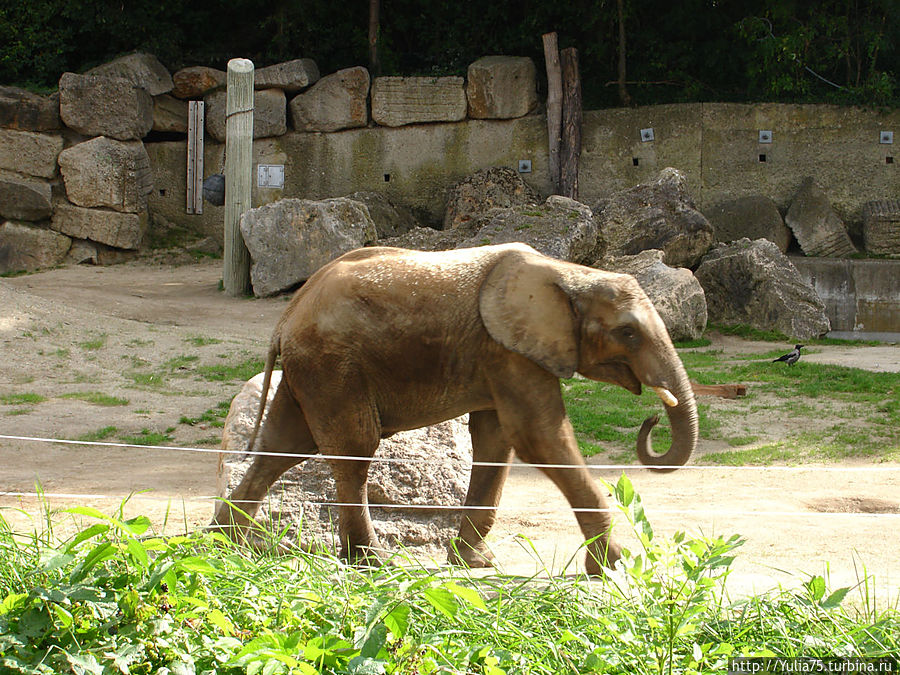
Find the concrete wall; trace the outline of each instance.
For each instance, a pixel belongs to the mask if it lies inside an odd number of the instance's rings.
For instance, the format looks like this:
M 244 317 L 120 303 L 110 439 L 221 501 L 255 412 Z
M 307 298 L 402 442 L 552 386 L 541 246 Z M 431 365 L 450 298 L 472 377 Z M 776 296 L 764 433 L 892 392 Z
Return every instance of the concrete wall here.
M 667 165 L 683 170 L 700 209 L 748 194 L 766 194 L 786 211 L 803 177 L 812 175 L 830 197 L 837 212 L 850 226 L 859 226 L 866 201 L 900 198 L 900 156 L 894 157 L 900 145 L 900 111 L 886 112 L 824 105 L 738 104 L 704 103 L 593 111 L 584 113 L 583 142 L 579 180 L 581 201 L 591 204 L 612 192 L 646 181 Z M 254 190 L 254 206 L 286 197 L 323 198 L 343 195 L 358 190 L 378 190 L 416 210 L 424 222 L 435 225 L 442 220 L 447 188 L 480 168 L 499 165 L 517 167 L 520 159 L 531 160 L 532 171 L 522 177 L 543 195 L 549 194 L 545 116 L 535 115 L 508 121 L 475 120 L 394 128 L 374 127 L 330 133 L 293 133 L 254 142 L 255 163 L 285 164 L 286 180 L 284 190 Z M 222 210 L 205 204 L 203 216 L 185 215 L 185 143 L 147 143 L 146 147 L 154 167 L 156 187 L 150 201 L 151 214 L 221 239 Z M 207 143 L 205 175 L 223 171 L 223 146 Z M 879 131 L 895 131 L 896 145 L 879 144 Z M 773 143 L 759 144 L 759 130 L 772 131 Z M 653 128 L 655 140 L 642 142 L 641 129 Z

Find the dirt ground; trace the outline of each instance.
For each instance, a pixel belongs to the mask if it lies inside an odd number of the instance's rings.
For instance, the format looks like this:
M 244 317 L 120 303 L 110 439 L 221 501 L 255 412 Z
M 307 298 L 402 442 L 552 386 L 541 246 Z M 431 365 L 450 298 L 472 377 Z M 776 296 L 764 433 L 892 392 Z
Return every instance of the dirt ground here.
M 150 516 L 159 531 L 174 533 L 206 524 L 211 516 L 216 485 L 216 453 L 220 430 L 204 422 L 182 423 L 230 400 L 241 385 L 233 381 L 212 381 L 198 376 L 202 367 L 263 359 L 269 335 L 287 299 L 233 299 L 218 290 L 222 263 L 215 261 L 174 266 L 142 262 L 109 267 L 69 267 L 0 281 L 0 435 L 72 440 L 114 426 L 108 442 L 147 431 L 164 434 L 164 444 L 184 449 L 164 450 L 72 445 L 0 438 L 0 515 L 19 529 L 42 526 L 40 500 L 32 496 L 38 483 L 53 509 L 92 504 L 109 512 L 131 494 L 125 514 Z M 740 534 L 748 541 L 739 551 L 731 582 L 735 592 L 767 590 L 778 584 L 795 587 L 812 574 L 825 574 L 833 587 L 856 584 L 866 573 L 874 577 L 875 592 L 882 600 L 900 604 L 900 464 L 856 462 L 748 469 L 702 467 L 661 475 L 638 469 L 626 471 L 641 497 L 658 537 L 685 530 L 689 535 Z M 574 556 L 580 564 L 578 528 L 564 500 L 547 479 L 531 468 L 514 467 L 505 490 L 499 519 L 489 540 L 503 572 L 530 575 L 545 569 L 561 573 Z M 900 371 L 900 345 L 873 347 L 817 347 L 803 359 L 882 371 Z M 712 347 L 743 356 L 771 351 L 773 345 L 717 336 Z M 757 420 L 774 437 L 798 422 L 786 418 Z M 83 399 L 92 391 L 119 397 L 122 405 L 99 405 Z M 632 541 L 620 517 L 616 535 L 628 545 Z M 603 469 L 597 475 L 614 482 L 622 471 Z M 742 406 L 745 402 L 716 400 L 710 408 Z M 60 516 L 58 532 L 75 526 Z M 698 454 L 718 449 L 701 443 Z

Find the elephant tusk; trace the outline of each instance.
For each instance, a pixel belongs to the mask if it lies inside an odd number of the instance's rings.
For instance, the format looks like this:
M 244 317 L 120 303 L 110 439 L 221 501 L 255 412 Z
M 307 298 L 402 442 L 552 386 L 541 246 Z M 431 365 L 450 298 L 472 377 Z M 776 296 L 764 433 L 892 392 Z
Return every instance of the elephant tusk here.
M 678 404 L 678 399 L 667 389 L 663 387 L 652 387 L 653 391 L 658 395 L 665 405 L 672 407 L 676 407 Z

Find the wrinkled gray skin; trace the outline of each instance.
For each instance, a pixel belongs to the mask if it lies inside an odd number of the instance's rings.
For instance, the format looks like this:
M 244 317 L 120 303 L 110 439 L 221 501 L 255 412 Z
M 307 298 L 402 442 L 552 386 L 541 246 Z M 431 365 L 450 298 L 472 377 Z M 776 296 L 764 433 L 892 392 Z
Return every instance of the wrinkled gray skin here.
M 561 397 L 559 379 L 575 375 L 615 383 L 638 395 L 643 385 L 655 388 L 666 405 L 674 440 L 665 455 L 653 455 L 648 447 L 652 417 L 642 426 L 637 449 L 640 461 L 652 465 L 684 465 L 697 444 L 697 414 L 690 383 L 657 312 L 633 278 L 554 260 L 518 243 L 434 253 L 377 247 L 354 250 L 322 268 L 296 293 L 276 327 L 268 356 L 262 401 L 277 357 L 280 353 L 284 373 L 255 450 L 273 453 L 315 453 L 370 458 L 381 438 L 469 413 L 474 461 L 502 463 L 499 467 L 474 466 L 465 504 L 494 507 L 464 512 L 458 538 L 450 546 L 450 560 L 474 566 L 489 566 L 492 556 L 482 540 L 491 528 L 514 451 L 523 462 L 573 466 L 543 470 L 567 497 L 587 542 L 587 571 L 595 575 L 618 559 L 621 551 L 611 538 L 604 497 L 586 469 Z M 367 506 L 367 460 L 330 460 L 340 506 L 339 529 L 343 555 L 352 560 L 380 557 Z M 260 454 L 228 499 L 245 512 L 240 514 L 222 502 L 212 523 L 242 536 L 271 484 L 298 459 Z

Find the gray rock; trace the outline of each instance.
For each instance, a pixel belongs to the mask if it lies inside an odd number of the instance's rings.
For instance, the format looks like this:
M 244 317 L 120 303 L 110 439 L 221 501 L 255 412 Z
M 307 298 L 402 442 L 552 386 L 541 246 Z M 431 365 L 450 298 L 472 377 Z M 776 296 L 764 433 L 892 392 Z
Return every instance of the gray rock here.
M 151 130 L 153 122 L 153 100 L 147 91 L 122 78 L 64 73 L 59 81 L 60 101 L 60 116 L 66 126 L 86 136 L 106 136 L 124 141 L 141 139 Z
M 417 227 L 418 223 L 410 210 L 404 206 L 396 204 L 386 194 L 378 192 L 361 191 L 346 195 L 348 199 L 360 202 L 366 206 L 375 226 L 378 240 L 399 236 Z
M 438 230 L 428 227 L 416 227 L 400 235 L 379 240 L 378 244 L 380 245 L 424 251 L 440 251 L 453 249 L 457 247 L 464 234 L 461 230 Z
M 574 200 L 553 194 L 541 205 L 529 205 L 492 209 L 475 221 L 475 234 L 460 243 L 459 248 L 515 242 L 526 243 L 546 255 L 562 260 L 584 264 L 592 262 L 602 255 L 605 247 L 589 207 Z
M 226 86 L 227 72 L 204 66 L 191 66 L 176 71 L 172 77 L 174 86 L 171 93 L 175 97 L 181 99 L 199 99 L 214 90 Z
M 478 171 L 457 184 L 449 191 L 443 224 L 445 230 L 461 228 L 472 230 L 474 220 L 493 208 L 507 208 L 520 205 L 538 205 L 542 200 L 537 192 L 522 180 L 518 172 L 508 167 L 492 167 Z
M 118 58 L 112 61 L 88 70 L 86 74 L 98 76 L 120 78 L 130 81 L 136 86 L 143 89 L 152 96 L 169 93 L 173 88 L 173 81 L 169 72 L 154 55 L 143 53 L 133 53 Z
M 742 239 L 730 244 L 720 244 L 705 256 L 695 274 L 705 292 L 710 322 L 726 325 L 746 325 L 761 330 L 778 331 L 789 337 L 804 340 L 822 335 L 830 330 L 830 324 L 825 312 L 825 305 L 811 286 L 805 283 L 796 268 L 774 243 L 764 239 Z
M 104 209 L 84 208 L 61 202 L 56 205 L 51 222 L 52 229 L 76 238 L 85 239 L 122 249 L 138 249 L 147 228 L 148 218 L 146 210 L 139 214 L 127 213 Z
M 0 274 L 34 270 L 56 266 L 63 262 L 71 245 L 71 239 L 51 230 L 26 224 L 7 221 L 0 223 Z
M 320 79 L 308 90 L 294 97 L 290 103 L 290 113 L 293 126 L 297 131 L 316 132 L 331 132 L 350 128 L 365 127 L 368 121 L 367 103 L 370 81 L 368 70 L 362 67 L 355 67 L 337 71 Z
M 460 513 L 455 509 L 385 508 L 381 505 L 458 506 L 464 502 L 471 462 L 471 442 L 464 420 L 460 418 L 418 430 L 398 433 L 382 441 L 375 457 L 390 458 L 390 462 L 374 461 L 369 470 L 368 497 L 374 529 L 385 547 L 391 549 L 401 546 L 416 556 L 443 556 L 449 541 L 458 532 Z M 334 481 L 326 461 L 311 458 L 285 472 L 270 490 L 257 515 L 260 523 L 287 530 L 284 543 L 297 544 L 307 549 L 323 548 L 337 553 L 337 509 L 323 504 L 336 501 Z M 262 377 L 261 373 L 245 384 L 233 401 L 223 429 L 222 449 L 228 453 L 220 456 L 217 477 L 218 495 L 227 497 L 249 467 L 253 457 L 244 456 L 259 404 Z M 274 371 L 268 398 L 270 402 L 281 378 L 281 371 Z
M 83 207 L 108 207 L 121 212 L 138 213 L 146 210 L 148 194 L 153 190 L 153 175 L 148 156 L 142 142 L 122 142 L 101 136 L 78 144 L 64 150 L 59 155 L 59 163 L 69 201 Z
M 538 101 L 536 86 L 536 69 L 533 61 L 527 57 L 499 56 L 486 56 L 468 65 L 466 91 L 469 117 L 477 119 L 511 119 L 525 116 L 537 107 Z
M 775 202 L 770 198 L 759 195 L 753 195 L 726 202 L 704 210 L 704 214 L 715 228 L 716 241 L 726 243 L 743 238 L 755 239 L 764 238 L 776 244 L 782 252 L 787 252 L 792 236 L 790 229 L 786 226 Z
M 242 217 L 240 227 L 251 257 L 251 280 L 255 295 L 259 297 L 270 296 L 295 287 L 307 279 L 318 269 L 343 253 L 374 242 L 377 237 L 374 224 L 364 204 L 345 198 L 318 201 L 295 199 L 285 199 L 247 211 Z
M 317 65 L 312 59 L 302 58 L 254 70 L 254 88 L 259 89 L 277 88 L 289 92 L 296 92 L 313 84 L 318 80 L 320 75 Z
M 59 94 L 55 93 L 49 96 L 42 96 L 17 87 L 0 86 L 0 127 L 26 131 L 55 131 L 61 129 L 61 123 L 59 115 Z
M 376 123 L 384 126 L 395 127 L 420 123 L 461 121 L 466 118 L 467 106 L 463 77 L 450 76 L 448 77 L 379 77 L 374 79 L 371 91 L 372 117 Z
M 873 254 L 894 257 L 900 257 L 900 200 L 885 200 L 866 203 L 863 208 L 863 234 L 865 250 Z
M 286 98 L 283 90 L 277 89 L 268 89 L 254 91 L 253 130 L 253 138 L 256 139 L 282 135 L 286 133 L 287 125 Z M 217 90 L 204 97 L 205 105 L 206 130 L 213 138 L 221 143 L 226 142 L 226 126 L 227 92 L 223 90 Z
M 49 183 L 38 179 L 25 177 L 0 171 L 0 217 L 17 220 L 32 221 L 39 221 L 50 217 L 52 212 L 51 187 Z
M 689 269 L 668 267 L 664 262 L 665 253 L 658 250 L 648 250 L 634 256 L 626 256 L 612 259 L 607 257 L 595 265 L 602 269 L 634 276 L 655 307 L 667 329 L 671 339 L 676 341 L 697 339 L 701 337 L 706 327 L 708 315 L 705 295 L 702 287 Z
M 807 177 L 803 181 L 785 217 L 785 222 L 792 230 L 803 252 L 808 256 L 831 257 L 846 257 L 857 252 L 850 239 L 844 224 L 834 211 L 826 195 L 816 184 L 813 178 Z
M 668 264 L 677 267 L 694 268 L 714 241 L 714 231 L 708 220 L 695 207 L 693 200 L 687 192 L 685 175 L 676 169 L 666 167 L 655 180 L 616 193 L 593 209 L 595 218 L 608 245 L 607 256 L 634 255 L 645 250 L 656 249 L 665 251 Z
M 187 120 L 188 114 L 188 103 L 170 95 L 161 95 L 154 97 L 153 122 L 152 130 L 158 132 L 182 133 L 186 134 L 188 130 Z
M 57 167 L 57 158 L 63 147 L 63 139 L 61 135 L 12 130 L 0 129 L 0 168 L 22 174 L 46 178 L 51 178 L 56 175 Z

